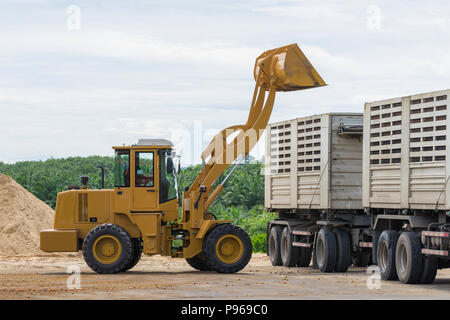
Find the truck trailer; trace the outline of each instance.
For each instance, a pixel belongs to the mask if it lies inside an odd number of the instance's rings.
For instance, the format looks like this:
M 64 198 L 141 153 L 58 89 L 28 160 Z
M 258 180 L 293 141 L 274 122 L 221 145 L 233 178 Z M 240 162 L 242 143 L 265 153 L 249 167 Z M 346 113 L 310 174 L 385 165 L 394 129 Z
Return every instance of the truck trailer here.
M 371 262 L 379 267 L 381 280 L 399 280 L 405 283 L 430 283 L 434 281 L 438 269 L 450 267 L 449 257 L 450 211 L 450 157 L 447 136 L 448 90 L 365 103 L 364 114 L 334 113 L 319 115 L 270 124 L 267 129 L 266 149 L 265 206 L 268 210 L 278 212 L 278 218 L 268 224 L 267 251 L 273 265 L 296 266 L 302 267 L 309 266 L 313 256 L 313 267 L 317 267 L 323 272 L 345 272 L 351 263 L 357 266 L 367 266 Z

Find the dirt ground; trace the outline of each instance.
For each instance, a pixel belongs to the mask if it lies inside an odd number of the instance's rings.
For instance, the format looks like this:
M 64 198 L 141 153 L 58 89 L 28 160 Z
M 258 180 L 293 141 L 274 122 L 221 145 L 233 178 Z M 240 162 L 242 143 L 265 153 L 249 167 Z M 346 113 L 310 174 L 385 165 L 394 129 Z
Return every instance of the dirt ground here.
M 310 268 L 294 268 L 272 267 L 267 257 L 262 254 L 254 254 L 248 266 L 238 274 L 218 274 L 214 272 L 201 272 L 193 270 L 183 259 L 173 259 L 157 256 L 144 256 L 135 268 L 125 273 L 113 275 L 99 275 L 90 270 L 85 264 L 80 254 L 60 254 L 32 257 L 6 256 L 0 257 L 0 299 L 405 299 L 450 299 L 450 269 L 439 270 L 435 282 L 430 285 L 404 285 L 397 281 L 380 281 L 380 288 L 369 289 L 367 285 L 368 274 L 366 268 L 352 268 L 346 273 L 324 274 Z M 66 284 L 77 285 L 73 278 L 67 272 L 69 266 L 78 266 L 80 270 L 80 288 L 69 289 Z

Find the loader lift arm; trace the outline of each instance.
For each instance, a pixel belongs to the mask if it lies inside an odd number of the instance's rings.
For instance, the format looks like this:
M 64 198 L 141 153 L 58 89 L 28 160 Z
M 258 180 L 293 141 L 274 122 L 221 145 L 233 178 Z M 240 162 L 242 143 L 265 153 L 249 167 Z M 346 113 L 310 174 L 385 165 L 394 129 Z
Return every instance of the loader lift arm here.
M 266 51 L 256 59 L 254 70 L 254 77 L 256 82 L 247 122 L 243 125 L 236 125 L 226 128 L 217 134 L 201 155 L 203 163 L 203 169 L 188 190 L 183 193 L 182 216 L 183 229 L 198 229 L 204 222 L 204 216 L 210 206 L 222 190 L 221 183 L 213 191 L 213 184 L 219 177 L 240 155 L 247 156 L 261 137 L 268 123 L 273 107 L 277 91 L 290 91 L 307 89 L 326 85 L 323 80 L 296 44 L 286 46 Z M 226 141 L 233 133 L 237 133 L 236 137 L 229 142 Z M 189 249 L 185 248 L 185 255 L 189 256 Z

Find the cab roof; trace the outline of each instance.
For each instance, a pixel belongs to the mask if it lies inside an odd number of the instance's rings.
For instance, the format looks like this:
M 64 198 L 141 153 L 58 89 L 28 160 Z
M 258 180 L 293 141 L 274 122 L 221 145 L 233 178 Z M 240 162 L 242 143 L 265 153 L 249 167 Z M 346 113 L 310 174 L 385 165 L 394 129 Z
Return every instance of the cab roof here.
M 164 148 L 173 148 L 173 143 L 170 141 L 166 139 L 139 139 L 137 143 L 130 146 L 121 146 L 113 147 L 113 149 L 136 148 L 143 147 Z

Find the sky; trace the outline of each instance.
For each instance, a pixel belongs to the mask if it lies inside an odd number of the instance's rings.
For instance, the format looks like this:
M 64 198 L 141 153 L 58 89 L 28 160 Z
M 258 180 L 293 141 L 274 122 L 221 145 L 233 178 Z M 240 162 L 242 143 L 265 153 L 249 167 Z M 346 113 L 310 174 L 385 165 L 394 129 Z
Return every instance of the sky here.
M 1 0 L 0 6 L 0 161 L 9 162 L 92 155 L 112 155 L 112 146 L 135 143 L 139 138 L 165 138 L 173 140 L 184 165 L 200 161 L 200 153 L 215 133 L 228 126 L 246 122 L 254 87 L 253 70 L 255 58 L 266 50 L 296 42 L 329 86 L 309 90 L 278 93 L 270 122 L 274 122 L 326 112 L 362 112 L 365 102 L 450 88 L 450 1 L 367 1 L 363 0 L 321 1 L 308 0 L 288 1 L 261 0 L 257 1 L 171 1 L 94 1 Z

